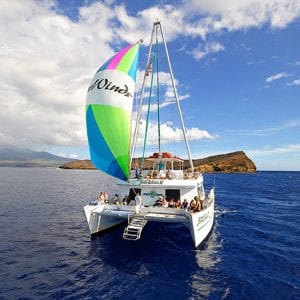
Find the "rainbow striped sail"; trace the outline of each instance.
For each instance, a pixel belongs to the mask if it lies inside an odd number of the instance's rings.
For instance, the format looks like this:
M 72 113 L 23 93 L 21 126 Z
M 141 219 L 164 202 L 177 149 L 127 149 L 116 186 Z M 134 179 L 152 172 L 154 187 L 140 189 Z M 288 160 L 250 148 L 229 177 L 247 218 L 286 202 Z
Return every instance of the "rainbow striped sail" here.
M 129 165 L 130 157 L 130 142 L 131 118 L 134 93 L 140 44 L 136 43 L 127 47 L 118 53 L 102 65 L 96 73 L 88 89 L 86 101 L 86 119 L 87 131 L 91 160 L 96 167 L 108 174 L 123 180 L 128 180 L 130 169 Z

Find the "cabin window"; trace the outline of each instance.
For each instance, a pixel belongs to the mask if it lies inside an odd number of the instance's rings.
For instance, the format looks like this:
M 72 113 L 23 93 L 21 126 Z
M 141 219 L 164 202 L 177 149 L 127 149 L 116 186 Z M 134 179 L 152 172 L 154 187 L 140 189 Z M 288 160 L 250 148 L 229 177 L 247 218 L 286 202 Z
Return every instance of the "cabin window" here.
M 134 200 L 137 193 L 139 193 L 141 196 L 141 189 L 137 188 L 130 188 L 129 195 L 130 199 L 133 200 Z
M 176 189 L 177 190 L 173 189 L 166 189 L 165 194 L 166 192 L 166 197 L 167 201 L 168 201 L 173 198 L 175 200 L 180 199 L 180 190 Z

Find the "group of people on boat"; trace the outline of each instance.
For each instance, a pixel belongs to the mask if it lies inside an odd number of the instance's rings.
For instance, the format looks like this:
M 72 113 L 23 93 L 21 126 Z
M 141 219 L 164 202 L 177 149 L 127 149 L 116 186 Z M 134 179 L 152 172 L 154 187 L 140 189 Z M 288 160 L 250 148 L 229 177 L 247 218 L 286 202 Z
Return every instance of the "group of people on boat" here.
M 146 178 L 149 179 L 168 179 L 170 180 L 175 178 L 176 177 L 174 173 L 169 169 L 168 168 L 165 172 L 161 173 L 160 171 L 154 170 L 149 170 L 147 175 Z
M 195 196 L 189 203 L 186 198 L 182 203 L 179 199 L 175 200 L 174 198 L 167 200 L 165 196 L 160 196 L 155 202 L 153 206 L 156 207 L 174 208 L 181 209 L 192 212 L 192 213 L 201 211 L 203 208 L 203 200 L 201 200 L 199 196 Z M 103 204 L 109 204 L 107 203 L 114 204 L 120 206 L 120 205 L 135 206 L 142 206 L 142 200 L 140 194 L 137 192 L 134 200 L 129 196 L 125 195 L 123 199 L 121 200 L 118 194 L 114 194 L 114 196 L 110 198 L 106 192 L 100 192 L 96 199 Z
M 100 192 L 100 194 L 96 197 L 96 201 L 97 200 L 101 203 L 107 203 L 105 204 L 109 203 L 109 197 L 107 193 L 108 192 Z
M 166 197 L 159 197 L 159 198 L 155 203 L 153 206 L 163 207 L 176 208 L 183 208 L 183 207 L 179 199 L 175 200 L 176 199 L 172 198 L 168 201 L 167 202 Z
M 130 206 L 141 205 L 142 203 L 141 197 L 139 193 L 137 193 L 134 200 L 130 198 L 132 197 L 125 195 L 122 200 L 117 193 L 110 197 L 109 196 L 107 193 L 108 192 L 100 192 L 96 199 L 99 202 L 103 204 L 114 204 L 119 206 L 120 205 L 126 205 Z
M 199 196 L 195 196 L 189 203 L 186 198 L 185 200 L 181 203 L 180 199 L 174 200 L 174 198 L 172 198 L 168 201 L 167 202 L 166 197 L 159 197 L 159 198 L 155 203 L 153 206 L 163 207 L 176 208 L 180 209 L 178 208 L 184 209 L 188 211 L 194 212 L 198 212 L 202 210 L 203 208 L 203 200 L 201 200 Z

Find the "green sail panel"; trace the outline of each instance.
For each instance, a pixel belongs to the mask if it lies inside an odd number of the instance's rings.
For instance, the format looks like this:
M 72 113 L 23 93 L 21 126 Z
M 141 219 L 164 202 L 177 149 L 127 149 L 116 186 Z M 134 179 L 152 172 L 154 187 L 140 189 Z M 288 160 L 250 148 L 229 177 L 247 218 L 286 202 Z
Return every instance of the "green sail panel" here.
M 109 106 L 101 105 L 93 105 L 92 110 L 95 117 L 96 122 L 105 140 L 115 159 L 118 163 L 123 172 L 128 179 L 129 176 L 129 165 L 128 163 L 129 159 L 130 137 L 131 115 L 125 110 Z M 112 130 L 110 122 L 114 124 L 114 130 Z M 109 122 L 103 122 L 104 118 L 110 120 Z

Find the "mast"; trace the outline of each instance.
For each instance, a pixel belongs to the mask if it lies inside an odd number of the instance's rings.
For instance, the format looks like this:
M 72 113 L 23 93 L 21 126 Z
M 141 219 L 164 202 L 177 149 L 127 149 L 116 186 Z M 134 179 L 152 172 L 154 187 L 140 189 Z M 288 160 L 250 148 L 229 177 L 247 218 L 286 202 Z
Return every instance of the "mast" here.
M 156 26 L 156 81 L 157 101 L 157 113 L 158 131 L 158 150 L 159 154 L 161 151 L 161 147 L 160 132 L 160 103 L 159 86 L 159 67 L 158 62 L 159 58 L 158 54 L 158 29 Z
M 190 165 L 192 172 L 194 172 L 194 168 L 192 159 L 191 155 L 185 127 L 179 102 L 178 97 L 177 91 L 174 79 L 173 74 L 172 68 L 169 56 L 167 45 L 165 40 L 163 31 L 162 26 L 160 21 L 158 21 L 154 23 L 154 27 L 155 25 L 159 25 L 163 41 L 165 49 L 169 67 L 170 75 L 174 92 L 175 97 L 179 115 L 180 117 L 181 125 L 185 141 L 187 151 L 189 159 Z
M 172 85 L 176 101 L 178 111 L 184 138 L 187 152 L 188 154 L 190 165 L 192 172 L 194 172 L 194 168 L 192 159 L 189 146 L 185 127 L 181 110 L 180 106 L 176 87 L 169 55 L 167 46 L 162 28 L 161 21 L 157 21 L 153 23 L 153 27 L 151 37 L 148 56 L 143 82 L 142 89 L 136 123 L 134 134 L 132 148 L 131 150 L 130 167 L 132 162 L 133 157 L 136 146 L 138 130 L 139 130 L 141 116 L 144 92 L 146 82 L 146 78 L 147 68 L 149 65 L 154 36 L 154 32 L 156 29 L 156 39 L 157 37 L 157 28 L 161 29 L 160 30 L 164 46 L 167 58 L 169 69 Z M 160 144 L 159 147 L 160 149 Z
M 139 107 L 136 120 L 136 124 L 134 132 L 131 150 L 130 157 L 130 163 L 129 167 L 131 168 L 132 161 L 136 146 L 137 141 L 137 137 L 140 125 L 140 121 L 141 117 L 143 100 L 144 96 L 145 84 L 146 86 L 147 70 L 148 66 L 149 66 L 152 48 L 154 35 L 154 25 L 153 27 L 150 42 L 149 50 L 148 55 L 143 81 L 141 93 Z

